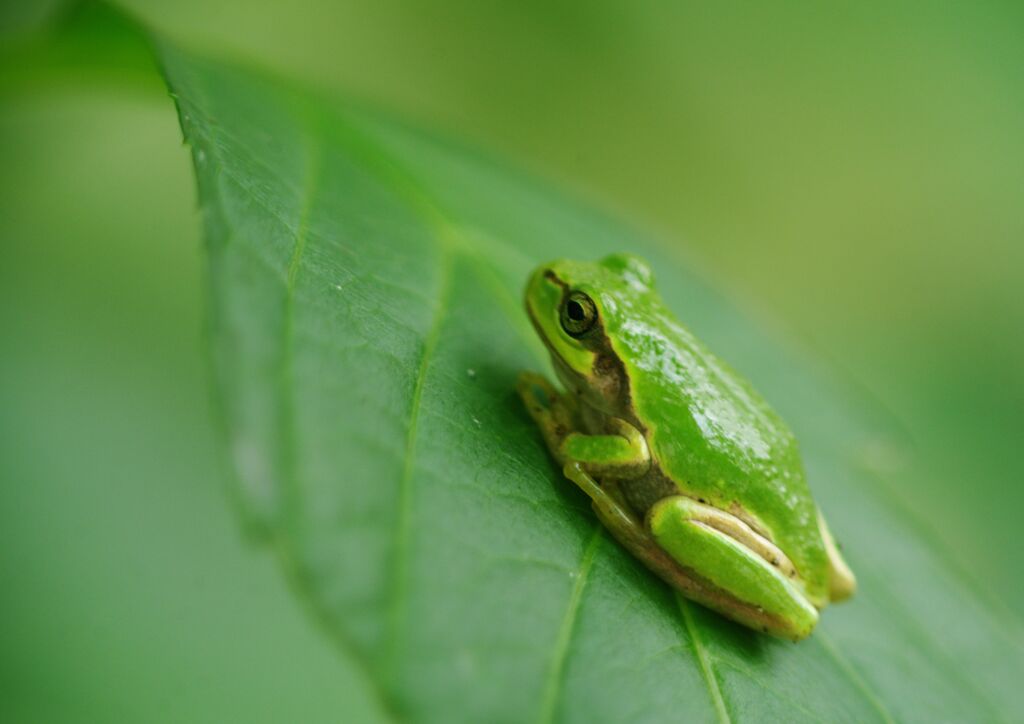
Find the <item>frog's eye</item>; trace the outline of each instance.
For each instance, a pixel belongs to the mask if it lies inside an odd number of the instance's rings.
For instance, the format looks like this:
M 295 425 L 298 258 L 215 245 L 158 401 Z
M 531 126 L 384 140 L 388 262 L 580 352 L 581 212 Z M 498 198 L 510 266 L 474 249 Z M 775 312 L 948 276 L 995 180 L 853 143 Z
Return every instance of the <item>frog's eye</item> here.
M 561 313 L 561 323 L 564 330 L 572 337 L 579 337 L 592 329 L 597 320 L 597 307 L 589 296 L 579 291 L 574 291 L 567 296 L 562 306 Z

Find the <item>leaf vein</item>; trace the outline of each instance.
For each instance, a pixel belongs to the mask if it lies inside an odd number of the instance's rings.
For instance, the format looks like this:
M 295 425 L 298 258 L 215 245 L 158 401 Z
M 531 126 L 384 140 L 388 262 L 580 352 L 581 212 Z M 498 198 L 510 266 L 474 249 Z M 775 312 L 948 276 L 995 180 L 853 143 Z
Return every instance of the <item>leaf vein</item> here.
M 823 650 L 831 657 L 838 667 L 877 711 L 885 722 L 892 724 L 895 720 L 879 698 L 874 693 L 848 660 L 845 659 L 824 632 L 819 630 L 814 637 L 818 642 Z
M 398 511 L 393 534 L 391 573 L 387 600 L 390 605 L 389 614 L 389 645 L 386 660 L 386 669 L 393 676 L 398 660 L 398 648 L 404 626 L 406 587 L 408 583 L 413 491 L 412 486 L 419 420 L 424 387 L 431 361 L 434 356 L 448 309 L 452 284 L 452 271 L 453 261 L 450 246 L 441 243 L 439 291 L 437 304 L 432 322 L 425 339 L 412 393 L 403 462 L 398 484 L 396 507 Z
M 688 603 L 679 592 L 673 592 L 700 665 L 701 671 L 720 724 L 731 724 L 731 720 L 725 705 L 712 663 L 703 643 L 694 620 Z
M 553 721 L 555 708 L 559 699 L 563 682 L 563 674 L 584 589 L 598 549 L 603 538 L 601 527 L 596 527 L 581 559 L 574 586 L 555 643 L 542 698 L 538 722 L 545 723 Z

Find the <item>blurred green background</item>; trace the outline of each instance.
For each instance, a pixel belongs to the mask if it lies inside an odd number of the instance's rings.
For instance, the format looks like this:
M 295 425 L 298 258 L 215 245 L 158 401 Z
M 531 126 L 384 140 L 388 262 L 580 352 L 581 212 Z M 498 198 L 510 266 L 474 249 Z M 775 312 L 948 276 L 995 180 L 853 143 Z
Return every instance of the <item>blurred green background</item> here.
M 612 209 L 679 245 L 755 316 L 844 375 L 869 402 L 887 409 L 902 433 L 880 439 L 862 460 L 882 471 L 980 587 L 1024 615 L 1024 551 L 1017 534 L 1024 470 L 1024 5 L 992 2 L 867 2 L 823 7 L 816 3 L 694 5 L 658 2 L 254 2 L 250 0 L 132 0 L 121 5 L 180 41 L 269 68 L 328 92 L 355 96 L 487 147 Z M 45 52 L 28 59 L 17 48 L 53 13 L 54 3 L 16 3 L 0 9 L 4 59 L 0 74 L 0 569 L 3 582 L 0 634 L 0 720 L 301 720 L 379 714 L 353 667 L 337 654 L 290 595 L 275 564 L 243 540 L 224 491 L 209 411 L 202 343 L 202 258 L 191 171 L 171 103 L 152 70 L 46 69 Z

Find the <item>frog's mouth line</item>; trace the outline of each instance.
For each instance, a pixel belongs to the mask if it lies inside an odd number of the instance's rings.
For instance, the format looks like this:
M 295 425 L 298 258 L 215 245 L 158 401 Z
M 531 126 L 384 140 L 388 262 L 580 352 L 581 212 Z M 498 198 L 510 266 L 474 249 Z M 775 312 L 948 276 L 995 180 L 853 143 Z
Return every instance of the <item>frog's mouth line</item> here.
M 527 316 L 536 333 L 546 348 L 550 351 L 550 345 L 547 338 L 547 334 L 537 320 L 533 308 L 529 301 L 526 301 L 524 305 L 526 309 Z

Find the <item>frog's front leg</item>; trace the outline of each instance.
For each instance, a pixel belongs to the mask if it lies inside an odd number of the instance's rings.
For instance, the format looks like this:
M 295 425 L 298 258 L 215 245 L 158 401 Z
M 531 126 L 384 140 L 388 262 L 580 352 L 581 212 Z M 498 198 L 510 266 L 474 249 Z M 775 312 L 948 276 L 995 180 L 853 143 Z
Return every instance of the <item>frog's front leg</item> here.
M 577 461 L 589 474 L 601 477 L 630 478 L 643 474 L 650 467 L 650 455 L 645 437 L 641 432 L 624 420 L 613 418 L 609 420 L 607 434 L 584 434 L 578 431 L 579 422 L 574 398 L 559 393 L 545 378 L 534 373 L 521 373 L 518 384 L 518 391 L 532 417 L 540 429 L 550 452 L 561 466 Z
M 561 451 L 562 443 L 575 427 L 575 407 L 569 404 L 575 402 L 561 394 L 541 375 L 524 371 L 518 378 L 517 391 L 531 417 L 540 430 L 551 455 L 562 465 L 566 462 Z
M 621 501 L 614 483 L 604 488 L 591 476 L 602 476 L 608 481 L 638 476 L 650 467 L 650 453 L 645 439 L 640 431 L 622 420 L 612 419 L 609 425 L 616 434 L 600 435 L 585 435 L 576 431 L 577 419 L 574 399 L 558 393 L 546 379 L 534 373 L 521 373 L 517 389 L 531 416 L 539 427 L 552 455 L 563 468 L 564 474 L 588 495 L 598 516 L 620 541 L 636 554 L 657 545 L 631 511 Z
M 557 392 L 544 377 L 533 373 L 522 373 L 519 379 L 518 390 L 531 416 L 538 425 L 552 455 L 563 468 L 564 474 L 591 498 L 593 509 L 601 522 L 623 546 L 660 576 L 682 590 L 693 592 L 678 565 L 660 548 L 643 523 L 622 500 L 615 481 L 642 475 L 650 467 L 650 453 L 645 439 L 641 432 L 624 421 L 614 418 L 608 425 L 617 434 L 601 435 L 586 435 L 575 431 L 576 421 L 575 400 Z M 604 482 L 603 486 L 592 477 L 598 475 Z

